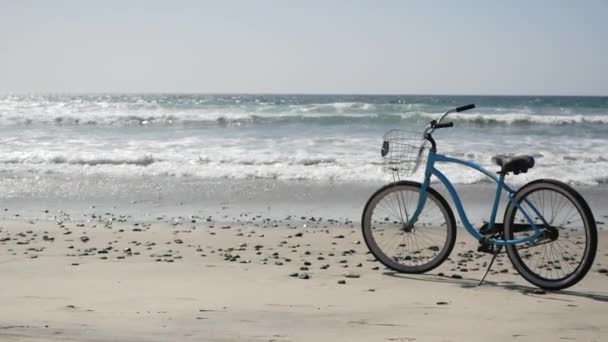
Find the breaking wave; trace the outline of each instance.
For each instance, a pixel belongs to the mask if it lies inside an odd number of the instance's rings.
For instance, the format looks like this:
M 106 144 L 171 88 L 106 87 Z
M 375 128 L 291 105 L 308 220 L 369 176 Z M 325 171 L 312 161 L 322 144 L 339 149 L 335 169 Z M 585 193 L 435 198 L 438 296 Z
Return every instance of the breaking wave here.
M 100 116 L 90 116 L 85 119 L 70 116 L 52 117 L 40 117 L 12 116 L 8 114 L 0 114 L 0 126 L 12 126 L 17 125 L 34 126 L 41 125 L 64 126 L 116 126 L 120 127 L 173 126 L 198 128 L 211 127 L 266 126 L 296 125 L 300 124 L 324 126 L 337 125 L 375 125 L 379 126 L 412 124 L 423 125 L 434 119 L 438 119 L 439 115 L 434 113 L 376 114 L 353 114 L 331 115 L 316 114 L 298 115 L 268 115 L 228 114 L 224 113 L 218 114 L 202 113 L 198 116 L 190 114 L 182 117 L 176 115 L 142 116 L 133 115 L 117 116 L 106 115 Z M 595 125 L 608 125 L 608 115 L 540 115 L 516 113 L 498 114 L 467 114 L 455 113 L 450 115 L 448 119 L 458 125 L 465 126 L 493 127 L 506 126 L 536 126 Z

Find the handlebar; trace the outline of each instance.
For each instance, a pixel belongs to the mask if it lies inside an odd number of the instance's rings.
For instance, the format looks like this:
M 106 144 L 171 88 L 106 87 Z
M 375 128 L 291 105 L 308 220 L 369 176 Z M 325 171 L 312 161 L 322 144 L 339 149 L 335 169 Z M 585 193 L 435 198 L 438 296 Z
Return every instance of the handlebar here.
M 454 110 L 457 112 L 460 112 L 475 108 L 475 104 L 470 104 L 464 106 L 458 107 Z
M 443 114 L 437 122 L 437 123 L 441 124 L 441 123 L 446 116 L 452 113 L 465 111 L 471 109 L 475 108 L 475 104 L 470 104 L 468 105 L 467 105 L 455 108 L 448 111 Z
M 452 113 L 456 112 L 460 112 L 475 108 L 475 104 L 470 104 L 464 106 L 458 107 L 454 109 L 452 109 L 446 112 L 441 116 L 439 120 L 436 121 L 437 124 L 441 124 L 441 123 L 446 116 Z
M 453 121 L 448 123 L 440 124 L 436 124 L 432 127 L 436 129 L 443 128 L 453 127 L 454 125 Z
M 435 149 L 435 143 L 431 136 L 435 129 L 452 127 L 454 126 L 453 122 L 445 123 L 441 123 L 446 116 L 452 113 L 461 112 L 475 108 L 475 104 L 470 104 L 462 106 L 450 110 L 446 112 L 441 116 L 439 120 L 435 121 L 435 120 L 431 121 L 429 125 L 425 130 L 423 134 L 423 137 L 431 142 L 433 146 L 433 149 Z

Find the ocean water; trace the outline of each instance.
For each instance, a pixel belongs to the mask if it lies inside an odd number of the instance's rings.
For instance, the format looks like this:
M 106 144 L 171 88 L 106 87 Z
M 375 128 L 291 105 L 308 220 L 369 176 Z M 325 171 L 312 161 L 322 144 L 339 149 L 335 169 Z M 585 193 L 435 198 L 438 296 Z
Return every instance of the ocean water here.
M 536 166 L 528 174 L 512 177 L 511 182 L 520 184 L 535 178 L 550 177 L 577 185 L 595 185 L 608 183 L 608 97 L 512 97 L 490 96 L 252 95 L 93 94 L 89 95 L 0 95 L 0 171 L 3 196 L 41 192 L 40 183 L 55 179 L 79 182 L 84 179 L 114 179 L 122 187 L 121 179 L 129 179 L 129 184 L 155 179 L 247 180 L 252 179 L 340 184 L 389 181 L 390 176 L 382 172 L 380 150 L 383 134 L 392 128 L 421 132 L 429 121 L 451 108 L 470 103 L 476 103 L 476 109 L 448 117 L 456 124 L 453 128 L 436 131 L 439 152 L 477 162 L 493 170 L 499 169 L 489 161 L 494 154 L 530 154 L 536 157 Z M 484 176 L 459 166 L 445 165 L 440 167 L 456 183 L 464 184 L 484 182 Z M 421 179 L 420 171 L 409 178 Z

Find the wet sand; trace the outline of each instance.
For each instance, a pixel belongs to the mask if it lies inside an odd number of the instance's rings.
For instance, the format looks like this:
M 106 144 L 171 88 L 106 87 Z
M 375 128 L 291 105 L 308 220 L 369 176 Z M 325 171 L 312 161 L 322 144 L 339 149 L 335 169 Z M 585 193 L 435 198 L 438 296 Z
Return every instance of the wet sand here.
M 425 275 L 396 274 L 383 267 L 368 253 L 356 221 L 306 216 L 287 216 L 279 220 L 245 213 L 226 219 L 219 216 L 158 216 L 144 222 L 107 212 L 77 219 L 64 212 L 43 212 L 47 219 L 15 217 L 8 208 L 0 225 L 0 272 L 2 279 L 0 322 L 0 341 L 487 341 L 534 341 L 543 340 L 604 341 L 608 336 L 605 318 L 608 313 L 608 255 L 606 225 L 600 223 L 600 243 L 596 260 L 588 276 L 576 286 L 560 292 L 541 291 L 528 283 L 512 268 L 506 255 L 500 256 L 483 286 L 476 286 L 491 256 L 476 252 L 476 243 L 461 229 L 451 258 L 440 267 Z M 608 220 L 595 215 L 599 222 Z

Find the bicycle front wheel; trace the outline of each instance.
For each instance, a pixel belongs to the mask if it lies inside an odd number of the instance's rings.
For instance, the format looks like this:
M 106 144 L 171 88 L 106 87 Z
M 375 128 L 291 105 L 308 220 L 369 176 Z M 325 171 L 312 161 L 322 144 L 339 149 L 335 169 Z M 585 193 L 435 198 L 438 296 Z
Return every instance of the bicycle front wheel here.
M 513 265 L 524 278 L 533 284 L 548 290 L 557 290 L 569 287 L 577 283 L 586 275 L 593 263 L 597 247 L 597 229 L 591 210 L 581 195 L 568 185 L 554 180 L 537 180 L 524 186 L 515 194 L 515 199 L 520 206 L 535 223 L 541 227 L 543 234 L 540 238 L 533 242 L 507 246 L 506 250 Z M 525 229 L 517 229 L 518 225 L 525 227 L 528 223 L 522 211 L 510 203 L 505 212 L 505 235 L 507 239 L 517 239 L 531 236 L 535 232 Z
M 364 239 L 370 251 L 382 264 L 395 271 L 405 273 L 423 273 L 433 269 L 438 266 L 448 257 L 454 246 L 456 235 L 456 225 L 453 213 L 444 198 L 437 192 L 430 187 L 427 192 L 426 203 L 421 212 L 417 221 L 414 225 L 410 225 L 410 218 L 417 208 L 421 187 L 420 183 L 403 181 L 390 184 L 378 190 L 369 200 L 364 210 L 362 218 L 362 228 Z

